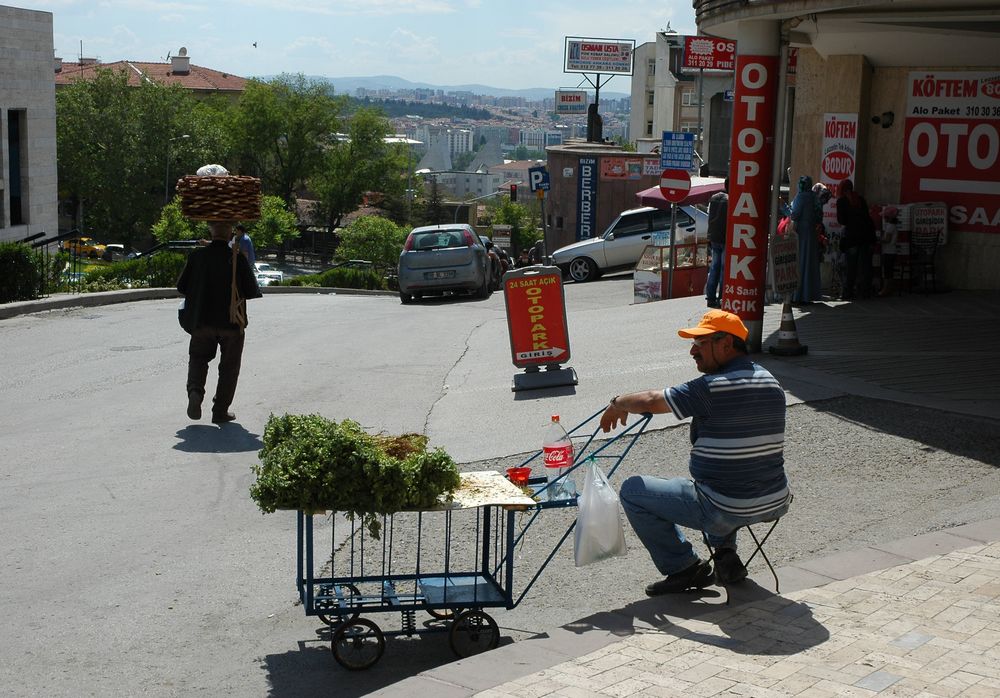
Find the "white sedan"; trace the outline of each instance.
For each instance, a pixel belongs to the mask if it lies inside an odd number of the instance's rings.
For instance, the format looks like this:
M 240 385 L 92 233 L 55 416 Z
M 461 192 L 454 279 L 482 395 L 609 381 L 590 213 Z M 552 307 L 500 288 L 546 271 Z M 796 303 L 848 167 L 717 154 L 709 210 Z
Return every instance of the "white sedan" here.
M 283 280 L 283 272 L 274 268 L 269 263 L 263 262 L 257 262 L 254 264 L 257 281 L 259 286 L 266 286 L 272 284 L 280 284 Z
M 563 274 L 578 282 L 594 280 L 606 272 L 633 270 L 647 245 L 653 244 L 653 233 L 667 233 L 670 227 L 671 211 L 650 207 L 642 207 L 622 212 L 602 235 L 576 242 L 558 249 L 551 255 L 554 264 L 562 270 Z M 707 213 L 694 206 L 678 206 L 677 213 L 675 242 L 679 244 L 707 240 Z

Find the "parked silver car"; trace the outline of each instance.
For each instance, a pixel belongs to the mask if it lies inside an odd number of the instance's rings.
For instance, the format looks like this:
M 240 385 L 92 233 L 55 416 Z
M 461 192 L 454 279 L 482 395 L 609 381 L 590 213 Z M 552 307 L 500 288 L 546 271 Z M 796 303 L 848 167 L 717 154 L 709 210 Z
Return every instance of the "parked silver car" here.
M 590 281 L 607 272 L 632 270 L 640 258 L 645 247 L 653 243 L 653 233 L 670 231 L 671 211 L 648 207 L 642 207 L 622 212 L 601 235 L 565 246 L 552 253 L 553 263 L 561 269 L 564 275 L 578 282 Z M 694 206 L 679 206 L 677 212 L 676 243 L 694 242 L 695 237 L 702 241 L 707 240 L 707 213 Z
M 490 263 L 488 253 L 481 239 L 468 224 L 441 224 L 415 228 L 409 233 L 399 259 L 398 271 L 399 293 L 401 302 L 405 304 L 426 294 L 449 292 L 471 292 L 482 298 L 487 298 L 492 290 L 489 273 Z

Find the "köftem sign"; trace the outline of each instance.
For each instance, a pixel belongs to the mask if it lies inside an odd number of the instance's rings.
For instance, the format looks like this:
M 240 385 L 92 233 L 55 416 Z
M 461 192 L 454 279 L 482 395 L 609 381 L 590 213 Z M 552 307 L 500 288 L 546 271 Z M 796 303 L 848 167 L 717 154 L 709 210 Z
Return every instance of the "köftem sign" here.
M 902 202 L 944 201 L 949 207 L 949 228 L 954 231 L 1000 233 L 1000 76 L 995 72 L 918 72 L 909 74 L 901 185 Z

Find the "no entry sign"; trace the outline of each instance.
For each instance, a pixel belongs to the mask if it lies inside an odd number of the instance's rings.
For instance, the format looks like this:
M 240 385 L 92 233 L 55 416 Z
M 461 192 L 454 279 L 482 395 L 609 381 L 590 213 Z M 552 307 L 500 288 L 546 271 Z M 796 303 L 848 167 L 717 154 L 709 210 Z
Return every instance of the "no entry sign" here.
M 678 203 L 684 200 L 687 196 L 690 190 L 691 182 L 689 173 L 687 171 L 678 169 L 666 169 L 661 173 L 660 188 L 661 192 L 666 200 L 672 203 Z

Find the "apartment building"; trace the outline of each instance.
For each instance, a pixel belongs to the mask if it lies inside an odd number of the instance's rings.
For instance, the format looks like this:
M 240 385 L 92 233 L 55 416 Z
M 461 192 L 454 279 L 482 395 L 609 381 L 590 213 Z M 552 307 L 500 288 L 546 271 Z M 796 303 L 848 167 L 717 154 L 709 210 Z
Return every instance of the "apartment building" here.
M 56 114 L 53 78 L 53 26 L 52 13 L 0 6 L 0 88 L 0 178 L 0 241 L 22 240 L 40 233 L 56 234 L 57 228 Z

